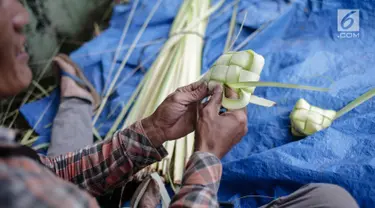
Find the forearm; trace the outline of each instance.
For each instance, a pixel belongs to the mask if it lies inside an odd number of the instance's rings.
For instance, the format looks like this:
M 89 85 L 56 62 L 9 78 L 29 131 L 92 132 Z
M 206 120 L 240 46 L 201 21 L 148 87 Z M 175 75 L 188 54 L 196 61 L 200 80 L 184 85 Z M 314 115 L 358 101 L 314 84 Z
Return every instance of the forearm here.
M 60 177 L 71 182 L 76 184 L 85 189 L 95 196 L 101 195 L 131 180 L 134 174 L 141 169 L 153 163 L 162 159 L 167 153 L 163 147 L 155 148 L 149 139 L 142 134 L 142 126 L 139 122 L 126 129 L 115 133 L 113 137 L 95 145 L 70 153 L 56 157 L 41 157 L 42 161 Z
M 220 183 L 221 176 L 222 172 L 222 166 L 220 161 L 217 157 L 210 153 L 202 152 L 195 152 L 192 156 L 187 164 L 180 191 L 176 194 L 172 200 L 170 207 L 172 208 L 183 207 L 219 207 L 217 199 L 217 194 Z

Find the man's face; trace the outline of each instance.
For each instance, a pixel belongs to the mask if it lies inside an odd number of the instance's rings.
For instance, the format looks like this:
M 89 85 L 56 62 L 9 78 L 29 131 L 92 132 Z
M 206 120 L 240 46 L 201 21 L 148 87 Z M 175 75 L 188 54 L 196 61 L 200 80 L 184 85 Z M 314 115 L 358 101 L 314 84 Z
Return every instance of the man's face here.
M 20 92 L 30 84 L 32 77 L 31 69 L 28 66 L 29 55 L 25 52 L 24 46 L 26 39 L 22 32 L 24 26 L 29 23 L 29 17 L 25 8 L 20 4 L 18 0 L 0 0 L 0 97 L 4 97 L 14 95 Z

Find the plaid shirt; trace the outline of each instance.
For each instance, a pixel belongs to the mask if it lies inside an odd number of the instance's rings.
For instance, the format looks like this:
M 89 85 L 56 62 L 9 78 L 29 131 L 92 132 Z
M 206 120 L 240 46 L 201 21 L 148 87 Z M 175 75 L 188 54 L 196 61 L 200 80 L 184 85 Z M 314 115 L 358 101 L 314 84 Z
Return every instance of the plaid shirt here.
M 112 138 L 92 146 L 64 155 L 53 157 L 40 156 L 40 162 L 28 157 L 20 155 L 11 155 L 5 156 L 1 152 L 0 161 L 0 207 L 68 207 L 72 208 L 79 207 L 99 207 L 96 200 L 91 196 L 100 196 L 126 184 L 137 171 L 165 157 L 167 153 L 163 147 L 155 148 L 145 135 L 139 121 L 127 129 L 117 132 Z M 170 207 L 218 207 L 217 196 L 222 167 L 219 159 L 212 154 L 200 152 L 195 152 L 187 165 L 183 180 L 183 184 L 180 190 L 173 198 Z M 14 135 L 8 130 L 0 128 L 0 147 L 8 152 L 20 146 L 12 142 Z

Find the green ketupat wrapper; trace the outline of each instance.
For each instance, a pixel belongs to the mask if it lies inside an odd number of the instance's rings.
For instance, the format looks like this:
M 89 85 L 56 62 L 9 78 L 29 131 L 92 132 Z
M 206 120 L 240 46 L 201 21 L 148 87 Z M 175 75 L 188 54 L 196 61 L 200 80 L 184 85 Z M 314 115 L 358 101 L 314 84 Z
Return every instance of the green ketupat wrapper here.
M 292 134 L 296 136 L 306 136 L 311 135 L 330 126 L 335 118 L 337 112 L 333 110 L 326 110 L 310 105 L 307 101 L 303 99 L 299 99 L 290 115 L 291 122 L 292 128 Z
M 214 64 L 208 72 L 204 75 L 203 79 L 207 81 L 214 82 L 219 82 L 223 84 L 231 83 L 259 81 L 261 72 L 262 72 L 265 61 L 263 57 L 251 50 L 247 50 L 245 51 L 233 52 L 229 52 L 221 56 Z M 238 109 L 246 107 L 250 103 L 252 99 L 252 94 L 254 93 L 255 87 L 247 87 L 236 89 L 239 95 L 239 99 L 230 99 L 225 97 L 224 94 L 222 104 L 226 109 Z M 271 105 L 275 104 L 272 101 Z

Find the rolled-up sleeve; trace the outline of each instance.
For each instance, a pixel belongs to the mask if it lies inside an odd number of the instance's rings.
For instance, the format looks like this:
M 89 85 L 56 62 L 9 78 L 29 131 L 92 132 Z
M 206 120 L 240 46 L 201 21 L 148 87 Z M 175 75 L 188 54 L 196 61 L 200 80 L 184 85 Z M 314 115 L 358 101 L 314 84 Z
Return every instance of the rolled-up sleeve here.
M 220 183 L 222 172 L 222 166 L 220 160 L 214 155 L 210 153 L 204 152 L 195 152 L 191 157 L 186 167 L 185 173 L 183 177 L 182 186 L 180 190 L 174 197 L 171 202 L 170 207 L 174 208 L 181 207 L 195 207 L 199 208 L 208 207 L 219 207 L 217 199 L 217 194 Z
M 155 148 L 152 143 L 142 132 L 142 126 L 139 121 L 130 127 L 114 134 L 112 138 L 103 141 L 93 146 L 90 146 L 74 152 L 54 157 L 40 156 L 43 163 L 53 171 L 58 176 L 79 186 L 95 196 L 102 195 L 114 189 L 123 185 L 132 179 L 132 176 L 141 169 L 160 160 L 168 154 L 162 146 Z

